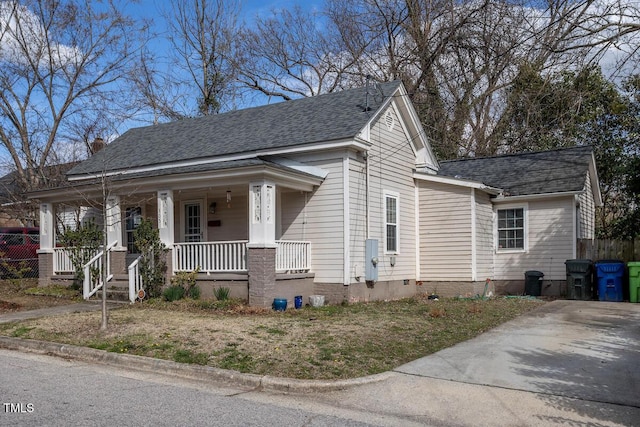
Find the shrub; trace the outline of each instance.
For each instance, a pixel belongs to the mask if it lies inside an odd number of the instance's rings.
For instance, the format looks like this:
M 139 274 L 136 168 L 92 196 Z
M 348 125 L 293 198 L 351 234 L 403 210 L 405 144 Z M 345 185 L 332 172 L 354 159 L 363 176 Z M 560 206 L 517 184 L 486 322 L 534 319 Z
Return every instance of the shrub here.
M 231 288 L 225 287 L 221 287 L 217 288 L 214 288 L 213 292 L 215 297 L 219 301 L 225 301 L 229 299 L 230 289 Z
M 95 255 L 103 241 L 103 236 L 102 229 L 97 226 L 94 221 L 92 221 L 82 224 L 76 229 L 65 229 L 59 237 L 60 244 L 67 248 L 68 255 L 75 271 L 73 285 L 74 289 L 81 289 L 84 278 L 84 265 Z
M 143 284 L 147 294 L 151 299 L 161 294 L 161 290 L 165 283 L 167 267 L 165 257 L 167 250 L 165 246 L 160 240 L 158 230 L 154 228 L 152 220 L 144 218 L 134 232 L 134 237 L 136 244 L 142 255 L 139 266 Z
M 196 285 L 195 285 L 190 288 L 189 289 L 187 293 L 189 297 L 195 300 L 196 300 L 200 299 L 200 295 L 201 293 L 200 288 Z
M 185 291 L 184 287 L 180 286 L 173 285 L 165 289 L 163 293 L 163 298 L 167 301 L 176 301 L 182 299 L 185 295 Z
M 200 299 L 200 290 L 196 283 L 197 283 L 197 276 L 199 272 L 199 267 L 195 270 L 190 272 L 180 272 L 176 273 L 174 277 L 171 278 L 171 284 L 175 286 L 182 286 L 185 290 L 185 294 L 194 299 Z

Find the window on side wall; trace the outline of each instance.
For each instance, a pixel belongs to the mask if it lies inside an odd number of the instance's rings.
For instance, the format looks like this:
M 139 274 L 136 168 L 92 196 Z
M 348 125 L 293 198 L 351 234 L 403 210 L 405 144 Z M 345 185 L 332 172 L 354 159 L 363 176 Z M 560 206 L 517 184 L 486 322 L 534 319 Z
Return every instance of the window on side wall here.
M 498 209 L 497 214 L 498 250 L 525 250 L 525 212 L 524 208 L 511 208 L 509 209 Z
M 398 196 L 391 194 L 385 194 L 385 251 L 388 253 L 398 253 L 399 249 L 399 226 L 398 222 L 399 214 L 398 210 L 399 210 Z

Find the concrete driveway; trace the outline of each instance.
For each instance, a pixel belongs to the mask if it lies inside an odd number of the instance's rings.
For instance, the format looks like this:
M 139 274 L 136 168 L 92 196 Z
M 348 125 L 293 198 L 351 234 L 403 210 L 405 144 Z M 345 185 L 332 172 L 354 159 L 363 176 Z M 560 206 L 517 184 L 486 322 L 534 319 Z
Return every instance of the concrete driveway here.
M 399 367 L 388 381 L 359 388 L 356 393 L 335 393 L 330 397 L 339 405 L 366 408 L 383 415 L 403 416 L 420 424 L 437 425 L 524 425 L 566 425 L 623 426 L 640 425 L 640 304 L 558 300 L 550 303 L 533 312 L 506 323 L 476 338 Z
M 518 318 L 477 338 L 400 367 L 395 371 L 405 373 L 462 382 L 534 392 L 623 405 L 640 405 L 640 304 L 573 301 L 556 301 L 531 314 Z

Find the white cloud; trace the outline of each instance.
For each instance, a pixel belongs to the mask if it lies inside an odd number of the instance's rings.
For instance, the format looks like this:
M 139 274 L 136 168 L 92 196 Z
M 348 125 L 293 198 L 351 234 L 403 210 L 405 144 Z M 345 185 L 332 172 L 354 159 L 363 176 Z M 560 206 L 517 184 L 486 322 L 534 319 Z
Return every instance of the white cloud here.
M 74 62 L 81 56 L 81 52 L 75 47 L 58 43 L 50 39 L 51 35 L 47 33 L 37 16 L 24 6 L 12 1 L 2 1 L 0 5 L 0 61 L 21 65 L 36 64 L 40 67 L 51 67 L 60 68 Z

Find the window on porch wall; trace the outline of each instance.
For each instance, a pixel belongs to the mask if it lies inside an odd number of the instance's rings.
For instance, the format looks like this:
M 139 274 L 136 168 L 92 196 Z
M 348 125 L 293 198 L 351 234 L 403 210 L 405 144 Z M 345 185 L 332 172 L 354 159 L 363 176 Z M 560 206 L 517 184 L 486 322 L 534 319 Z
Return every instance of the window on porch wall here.
M 140 253 L 135 243 L 134 233 L 136 228 L 139 226 L 142 221 L 142 212 L 141 207 L 132 207 L 126 208 L 125 215 L 126 215 L 125 222 L 125 231 L 127 246 L 127 253 Z

